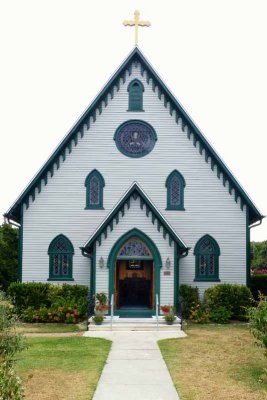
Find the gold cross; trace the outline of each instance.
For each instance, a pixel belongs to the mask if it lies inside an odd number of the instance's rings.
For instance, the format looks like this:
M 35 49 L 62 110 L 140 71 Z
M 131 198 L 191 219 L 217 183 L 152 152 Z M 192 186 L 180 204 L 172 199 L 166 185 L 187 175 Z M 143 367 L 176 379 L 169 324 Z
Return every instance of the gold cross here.
M 137 9 L 134 13 L 134 19 L 133 21 L 125 20 L 123 21 L 123 25 L 126 26 L 135 26 L 135 46 L 139 45 L 138 44 L 138 27 L 140 26 L 144 27 L 148 27 L 152 24 L 148 21 L 139 21 L 140 13 Z

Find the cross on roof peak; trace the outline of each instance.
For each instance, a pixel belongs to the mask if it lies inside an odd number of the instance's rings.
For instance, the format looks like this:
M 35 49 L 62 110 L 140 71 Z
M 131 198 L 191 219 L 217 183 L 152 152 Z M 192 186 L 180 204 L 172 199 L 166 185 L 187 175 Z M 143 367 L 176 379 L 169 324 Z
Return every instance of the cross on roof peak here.
M 138 28 L 139 26 L 144 27 L 148 27 L 151 25 L 150 21 L 140 21 L 140 13 L 137 9 L 134 13 L 134 20 L 124 20 L 123 23 L 124 26 L 134 26 L 135 28 L 135 46 L 138 46 Z

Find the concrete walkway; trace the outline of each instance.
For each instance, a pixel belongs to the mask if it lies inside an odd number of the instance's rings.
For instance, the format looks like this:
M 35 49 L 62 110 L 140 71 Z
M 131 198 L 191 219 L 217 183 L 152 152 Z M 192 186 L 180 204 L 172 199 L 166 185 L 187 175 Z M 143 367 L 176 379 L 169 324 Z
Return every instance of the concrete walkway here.
M 113 342 L 112 347 L 98 384 L 93 400 L 176 400 L 180 400 L 169 373 L 158 346 L 157 341 L 161 339 L 185 337 L 185 333 L 181 331 L 165 332 L 155 332 L 147 331 L 143 332 L 136 331 L 132 332 L 86 332 L 83 336 L 92 337 L 99 337 L 111 340 Z

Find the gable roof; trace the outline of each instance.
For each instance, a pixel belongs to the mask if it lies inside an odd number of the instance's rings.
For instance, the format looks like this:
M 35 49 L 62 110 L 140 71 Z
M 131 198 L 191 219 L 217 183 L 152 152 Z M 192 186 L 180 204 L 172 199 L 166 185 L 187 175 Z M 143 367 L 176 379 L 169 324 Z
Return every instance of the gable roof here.
M 40 194 L 41 188 L 41 182 L 47 183 L 49 172 L 53 177 L 54 167 L 59 168 L 60 162 L 65 160 L 66 151 L 71 152 L 73 143 L 76 146 L 79 140 L 83 137 L 85 129 L 89 129 L 91 124 L 96 120 L 96 112 L 102 113 L 103 104 L 107 106 L 109 94 L 113 98 L 115 85 L 119 91 L 121 78 L 125 83 L 127 70 L 131 74 L 133 63 L 140 63 L 142 76 L 146 71 L 146 78 L 148 83 L 152 80 L 152 89 L 157 92 L 159 99 L 163 98 L 165 107 L 169 109 L 170 114 L 175 116 L 176 123 L 181 122 L 183 131 L 187 134 L 189 140 L 192 140 L 195 147 L 199 141 L 199 151 L 202 155 L 204 151 L 206 162 L 211 159 L 211 167 L 213 171 L 216 165 L 218 179 L 222 178 L 223 186 L 228 180 L 229 194 L 234 192 L 234 196 L 236 203 L 240 197 L 240 206 L 242 210 L 245 203 L 248 208 L 248 217 L 249 225 L 264 218 L 225 164 L 180 104 L 155 71 L 139 49 L 136 46 L 95 99 L 72 128 L 36 175 L 4 216 L 18 222 L 20 221 L 21 206 L 24 202 L 28 208 L 30 199 L 35 200 L 36 189 Z
M 97 229 L 92 235 L 81 249 L 85 250 L 90 252 L 90 249 L 97 240 L 100 246 L 101 245 L 102 239 L 102 233 L 106 238 L 108 234 L 108 227 L 113 230 L 114 219 L 116 224 L 118 224 L 120 216 L 124 217 L 125 211 L 125 205 L 129 210 L 132 196 L 135 200 L 139 195 L 140 199 L 140 207 L 142 210 L 145 206 L 146 216 L 149 217 L 149 213 L 151 213 L 151 220 L 153 224 L 157 223 L 157 228 L 159 232 L 162 226 L 163 237 L 166 238 L 167 232 L 169 236 L 169 244 L 171 245 L 173 241 L 178 245 L 180 249 L 180 254 L 188 250 L 188 248 L 181 238 L 177 234 L 176 232 L 160 212 L 142 189 L 137 182 L 134 182 L 120 200 L 114 208 L 107 216 L 102 222 Z

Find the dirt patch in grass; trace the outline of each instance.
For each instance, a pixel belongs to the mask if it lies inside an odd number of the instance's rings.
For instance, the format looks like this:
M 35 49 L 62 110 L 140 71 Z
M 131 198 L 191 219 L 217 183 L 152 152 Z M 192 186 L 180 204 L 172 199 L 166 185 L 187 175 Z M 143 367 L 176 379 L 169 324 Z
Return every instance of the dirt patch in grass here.
M 187 330 L 188 337 L 183 339 L 175 339 L 160 341 L 159 345 L 176 387 L 183 400 L 267 400 L 267 384 L 260 383 L 259 379 L 262 373 L 263 368 L 267 368 L 267 361 L 263 354 L 263 350 L 255 345 L 255 343 L 246 326 L 206 326 Z
M 17 364 L 18 375 L 22 378 L 25 389 L 25 399 L 30 400 L 68 400 L 72 399 L 79 400 L 88 400 L 92 398 L 111 346 L 111 342 L 103 339 L 76 337 L 27 338 L 28 350 L 23 351 L 19 356 Z

